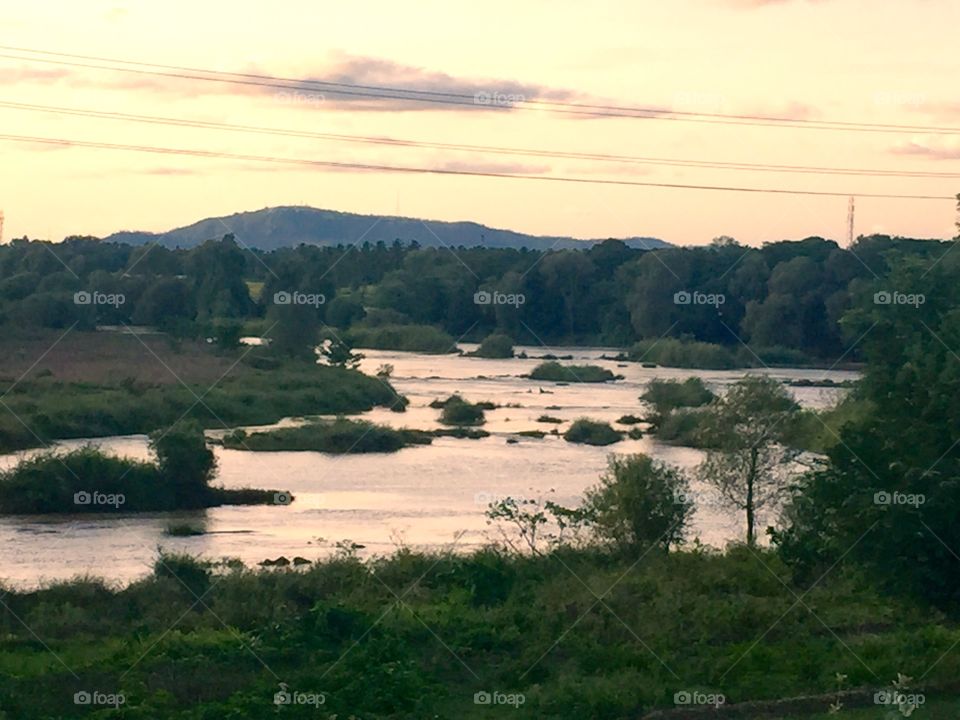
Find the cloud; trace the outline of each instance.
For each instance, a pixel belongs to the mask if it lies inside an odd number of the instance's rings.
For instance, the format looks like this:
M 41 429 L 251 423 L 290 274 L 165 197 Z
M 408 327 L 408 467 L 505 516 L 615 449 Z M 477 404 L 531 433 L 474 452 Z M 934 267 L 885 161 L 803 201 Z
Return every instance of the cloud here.
M 0 85 L 12 85 L 24 83 L 52 84 L 71 77 L 72 71 L 65 69 L 31 68 L 26 67 L 6 68 L 0 69 Z
M 937 160 L 960 160 L 960 138 L 954 137 L 945 138 L 941 136 L 920 136 L 894 145 L 889 151 L 894 154 L 899 155 L 924 157 Z
M 290 85 L 290 90 L 268 89 L 280 101 L 333 108 L 339 107 L 357 111 L 406 111 L 463 110 L 465 102 L 482 110 L 505 110 L 531 100 L 572 101 L 583 97 L 574 91 L 505 79 L 475 79 L 456 77 L 448 73 L 399 63 L 387 59 L 337 54 L 329 66 Z

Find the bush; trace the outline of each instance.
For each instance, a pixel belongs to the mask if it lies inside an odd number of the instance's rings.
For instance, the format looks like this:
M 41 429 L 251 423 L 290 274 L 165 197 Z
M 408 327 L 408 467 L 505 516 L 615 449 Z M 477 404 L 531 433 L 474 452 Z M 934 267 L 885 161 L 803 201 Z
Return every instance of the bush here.
M 453 395 L 444 403 L 440 418 L 440 422 L 447 425 L 466 426 L 482 425 L 485 421 L 485 415 L 483 407 L 478 404 L 473 404 L 464 400 L 458 395 Z
M 417 352 L 432 354 L 444 354 L 457 352 L 456 341 L 451 335 L 433 326 L 412 324 L 410 325 L 384 325 L 375 327 L 355 326 L 348 331 L 346 338 L 351 346 L 372 349 Z
M 577 365 L 565 366 L 555 361 L 550 361 L 539 364 L 530 374 L 529 378 L 535 380 L 575 383 L 596 383 L 612 381 L 621 378 L 610 371 L 602 367 L 591 365 Z
M 494 333 L 486 337 L 475 351 L 469 354 L 477 357 L 486 358 L 497 359 L 514 358 L 513 340 L 509 336 L 502 334 Z
M 630 359 L 670 367 L 708 369 L 731 369 L 743 366 L 732 351 L 725 347 L 717 344 L 666 338 L 655 340 L 643 340 L 636 343 L 628 354 Z
M 197 508 L 207 506 L 209 483 L 216 473 L 216 459 L 212 451 L 207 447 L 203 430 L 197 422 L 191 420 L 181 422 L 165 430 L 153 432 L 150 436 L 150 447 L 157 457 L 157 466 L 162 477 L 173 494 L 175 508 Z
M 652 406 L 654 414 L 650 421 L 656 423 L 663 420 L 672 411 L 680 407 L 700 407 L 711 402 L 715 397 L 700 377 L 692 377 L 683 381 L 654 378 L 649 382 L 645 391 L 640 397 L 642 401 Z
M 601 446 L 609 445 L 621 441 L 623 437 L 621 433 L 615 430 L 607 423 L 599 422 L 582 418 L 575 421 L 564 434 L 564 439 L 569 442 Z
M 683 542 L 685 531 L 694 509 L 689 499 L 688 481 L 681 472 L 642 454 L 610 457 L 607 471 L 602 475 L 598 485 L 588 490 L 585 496 L 584 510 L 598 537 L 622 549 L 633 552 L 642 551 L 653 545 L 666 550 Z
M 335 454 L 386 452 L 395 452 L 412 444 L 428 444 L 432 441 L 427 433 L 403 429 L 399 430 L 365 421 L 338 418 L 334 421 L 324 420 L 309 423 L 299 426 L 256 432 L 249 434 L 240 429 L 223 437 L 223 445 L 229 449 L 259 451 L 311 451 Z

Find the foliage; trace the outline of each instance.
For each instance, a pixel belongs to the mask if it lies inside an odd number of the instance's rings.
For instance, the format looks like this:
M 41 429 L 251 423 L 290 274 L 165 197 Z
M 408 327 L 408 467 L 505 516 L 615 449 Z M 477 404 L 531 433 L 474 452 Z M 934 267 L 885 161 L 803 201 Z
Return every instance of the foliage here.
M 612 428 L 609 423 L 594 421 L 583 417 L 574 421 L 564 434 L 564 439 L 569 442 L 601 446 L 609 445 L 621 441 L 623 437 L 622 433 Z
M 629 553 L 643 552 L 655 546 L 665 551 L 682 543 L 693 511 L 686 477 L 679 471 L 642 454 L 624 456 L 610 455 L 606 472 L 601 477 L 598 485 L 588 490 L 585 497 L 583 512 L 598 537 Z
M 294 427 L 287 427 L 247 434 L 244 430 L 237 430 L 223 437 L 224 446 L 231 449 L 257 451 L 312 451 L 336 454 L 381 452 L 395 452 L 410 445 L 431 443 L 430 435 L 424 432 L 403 429 L 398 430 L 364 421 L 353 420 L 341 417 L 331 421 L 317 421 Z
M 485 420 L 485 414 L 483 405 L 468 402 L 458 395 L 453 395 L 442 403 L 442 409 L 440 417 L 440 422 L 447 425 L 462 426 L 472 426 L 484 424 Z
M 675 380 L 663 380 L 656 377 L 650 381 L 640 399 L 652 407 L 653 413 L 647 419 L 655 426 L 660 426 L 670 413 L 678 408 L 691 408 L 700 407 L 709 403 L 715 399 L 715 395 L 709 389 L 700 377 L 690 377 L 683 381 Z
M 960 458 L 955 434 L 960 422 L 960 367 L 954 349 L 960 340 L 960 288 L 956 282 L 960 259 L 948 254 L 933 264 L 898 255 L 886 258 L 895 268 L 888 279 L 862 285 L 862 300 L 845 320 L 851 331 L 861 336 L 867 365 L 855 395 L 866 411 L 854 414 L 839 430 L 839 439 L 827 449 L 827 464 L 801 479 L 781 529 L 774 536 L 781 553 L 802 577 L 812 577 L 844 556 L 865 566 L 888 590 L 918 595 L 930 602 L 955 610 L 960 606 L 960 587 L 956 582 L 956 548 L 960 547 L 960 525 L 955 521 L 960 507 Z M 902 302 L 894 302 L 893 292 L 901 294 Z
M 514 357 L 514 341 L 508 336 L 501 333 L 495 333 L 489 335 L 484 339 L 476 350 L 470 354 L 477 357 L 496 359 L 510 358 Z
M 387 325 L 374 327 L 354 326 L 347 334 L 347 338 L 354 347 L 384 350 L 392 350 L 439 354 L 448 354 L 456 351 L 456 341 L 451 335 L 435 327 L 427 325 Z
M 712 448 L 696 472 L 701 480 L 717 489 L 729 507 L 746 512 L 747 545 L 755 544 L 758 513 L 782 499 L 787 490 L 786 476 L 798 453 L 784 444 L 796 419 L 800 407 L 780 382 L 765 375 L 748 375 L 731 386 L 726 393 L 703 411 L 702 437 Z
M 661 338 L 654 340 L 642 340 L 634 344 L 628 355 L 631 360 L 659 365 L 666 367 L 707 369 L 717 370 L 732 369 L 741 366 L 734 353 L 723 345 L 673 338 Z
M 352 369 L 356 369 L 364 357 L 362 354 L 353 352 L 351 347 L 346 341 L 339 338 L 332 338 L 324 342 L 320 347 L 320 353 L 327 361 L 329 365 Z M 390 373 L 383 374 L 378 372 L 378 377 L 383 377 L 388 378 Z
M 529 378 L 535 380 L 574 383 L 595 383 L 606 382 L 619 379 L 614 373 L 607 369 L 593 365 L 563 365 L 555 361 L 547 361 L 539 365 L 530 372 Z
M 552 551 L 541 543 L 542 553 L 508 553 L 493 546 L 470 552 L 425 554 L 407 551 L 363 563 L 350 553 L 332 556 L 303 569 L 226 567 L 165 554 L 152 575 L 119 589 L 85 578 L 32 590 L 7 590 L 0 622 L 0 691 L 8 717 L 44 719 L 81 717 L 72 695 L 83 687 L 124 691 L 123 715 L 161 720 L 273 717 L 278 675 L 294 691 L 325 693 L 323 709 L 303 708 L 301 716 L 386 718 L 491 718 L 491 708 L 472 702 L 479 688 L 524 694 L 520 708 L 502 708 L 516 718 L 622 718 L 675 709 L 674 694 L 691 688 L 724 693 L 729 704 L 836 692 L 836 673 L 846 674 L 848 687 L 874 689 L 910 668 L 931 669 L 924 681 L 931 688 L 956 681 L 960 657 L 949 649 L 960 639 L 960 631 L 942 616 L 906 601 L 879 596 L 860 575 L 841 565 L 809 589 L 796 588 L 816 614 L 798 606 L 781 581 L 791 583 L 790 572 L 774 553 L 764 550 L 649 552 L 641 558 L 562 546 Z M 454 661 L 445 645 L 483 677 L 483 685 Z M 49 654 L 51 650 L 82 677 L 79 682 Z M 299 717 L 289 705 L 281 714 Z

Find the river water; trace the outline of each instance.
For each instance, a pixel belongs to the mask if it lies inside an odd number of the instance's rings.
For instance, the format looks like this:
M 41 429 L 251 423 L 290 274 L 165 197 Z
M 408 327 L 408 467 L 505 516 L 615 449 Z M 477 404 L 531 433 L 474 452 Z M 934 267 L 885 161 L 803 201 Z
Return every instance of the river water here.
M 624 414 L 644 414 L 638 398 L 649 379 L 700 376 L 715 391 L 743 376 L 743 371 L 713 371 L 649 368 L 599 359 L 606 349 L 554 348 L 550 352 L 606 367 L 626 378 L 615 383 L 558 385 L 524 379 L 540 359 L 497 360 L 368 350 L 360 369 L 372 374 L 383 364 L 393 365 L 392 384 L 412 401 L 405 414 L 377 408 L 363 417 L 398 427 L 436 429 L 439 411 L 427 407 L 431 401 L 458 392 L 470 401 L 491 401 L 504 407 L 487 412 L 488 438 L 479 440 L 436 438 L 432 445 L 406 448 L 396 453 L 334 456 L 311 452 L 249 452 L 215 448 L 220 468 L 217 482 L 227 487 L 268 487 L 291 491 L 297 499 L 289 505 L 219 507 L 197 512 L 0 518 L 0 583 L 24 588 L 88 573 L 121 584 L 148 574 L 158 548 L 213 558 L 235 557 L 252 566 L 267 558 L 301 556 L 312 560 L 334 552 L 337 541 L 351 540 L 363 555 L 392 553 L 397 547 L 470 549 L 498 537 L 498 529 L 487 524 L 484 512 L 489 501 L 503 496 L 544 497 L 575 506 L 586 488 L 596 483 L 610 453 L 644 452 L 681 467 L 692 468 L 703 458 L 698 450 L 661 444 L 649 436 L 601 448 L 571 444 L 554 435 L 539 439 L 516 436 L 517 431 L 568 427 L 535 422 L 543 413 L 568 421 L 583 417 L 614 422 Z M 710 501 L 709 492 L 694 485 L 695 495 L 702 498 L 690 535 L 716 547 L 743 536 L 743 520 Z M 143 460 L 149 457 L 145 435 L 96 439 L 102 449 Z M 790 388 L 805 407 L 822 408 L 834 403 L 843 391 L 835 388 Z M 783 379 L 856 379 L 855 372 L 779 369 L 770 374 Z M 170 538 L 164 532 L 169 523 L 184 521 L 204 527 L 206 535 Z M 0 456 L 0 469 L 12 466 L 22 455 Z M 544 354 L 543 348 L 517 348 L 532 356 Z M 63 448 L 77 447 L 84 441 L 64 441 Z

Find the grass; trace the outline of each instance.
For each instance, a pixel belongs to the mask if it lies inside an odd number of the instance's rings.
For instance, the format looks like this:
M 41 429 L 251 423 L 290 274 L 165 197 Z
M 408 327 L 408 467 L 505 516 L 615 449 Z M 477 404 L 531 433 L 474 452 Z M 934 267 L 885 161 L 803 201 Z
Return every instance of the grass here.
M 223 447 L 236 450 L 267 451 L 311 451 L 335 454 L 349 454 L 384 452 L 394 452 L 411 445 L 429 444 L 432 440 L 428 433 L 404 429 L 399 430 L 365 421 L 339 418 L 332 421 L 326 420 L 314 421 L 300 426 L 248 433 L 241 429 L 224 436 Z
M 629 359 L 639 362 L 652 363 L 667 367 L 707 369 L 732 369 L 745 366 L 730 349 L 716 344 L 670 338 L 663 338 L 655 340 L 643 340 L 636 343 L 628 353 Z
M 595 365 L 563 365 L 555 361 L 547 361 L 539 365 L 531 371 L 529 378 L 535 380 L 575 383 L 602 383 L 622 379 L 609 370 Z
M 585 418 L 581 418 L 573 422 L 563 436 L 568 442 L 601 446 L 613 444 L 623 439 L 623 434 L 613 429 L 608 423 L 593 421 Z
M 449 334 L 433 326 L 412 324 L 408 325 L 386 325 L 374 327 L 368 327 L 361 325 L 351 327 L 346 335 L 349 343 L 355 348 L 416 352 L 432 354 L 445 354 L 457 352 L 456 340 Z
M 7 720 L 87 717 L 90 709 L 73 705 L 73 694 L 83 688 L 126 694 L 122 717 L 184 720 L 273 717 L 277 675 L 294 691 L 326 695 L 321 714 L 312 708 L 283 708 L 288 717 L 458 718 L 642 718 L 653 711 L 674 709 L 674 693 L 693 690 L 724 693 L 728 704 L 832 693 L 837 672 L 847 675 L 846 687 L 873 691 L 903 672 L 923 679 L 928 688 L 953 683 L 960 672 L 960 654 L 948 651 L 960 638 L 960 630 L 942 614 L 876 593 L 867 578 L 842 565 L 809 588 L 794 585 L 788 569 L 770 551 L 735 547 L 723 554 L 701 551 L 620 556 L 589 548 L 518 557 L 490 547 L 468 554 L 423 554 L 407 551 L 363 563 L 346 552 L 303 569 L 254 570 L 168 555 L 157 560 L 152 576 L 124 588 L 112 588 L 88 577 L 3 596 L 9 611 L 0 615 L 0 691 Z M 474 704 L 475 692 L 523 693 L 524 703 L 514 710 Z M 954 718 L 958 704 L 928 691 L 930 703 L 913 717 Z M 852 708 L 832 717 L 877 718 L 882 710 Z M 591 588 L 609 589 L 600 608 Z M 401 607 L 393 593 L 409 587 Z M 805 607 L 798 607 L 792 592 L 803 595 Z M 122 716 L 102 709 L 102 717 Z M 827 716 L 799 715 L 796 720 Z
M 487 336 L 475 351 L 469 354 L 476 357 L 492 359 L 506 359 L 514 357 L 513 339 L 503 334 L 496 333 Z
M 67 372 L 58 344 L 24 380 L 17 381 L 21 354 L 0 356 L 0 390 L 8 410 L 0 415 L 0 453 L 44 445 L 55 439 L 86 438 L 150 432 L 186 416 L 209 428 L 273 423 L 287 416 L 362 412 L 377 406 L 396 407 L 404 403 L 389 384 L 356 371 L 298 361 L 283 361 L 257 350 L 245 349 L 221 356 L 205 346 L 202 352 L 192 345 L 180 346 L 154 336 L 146 349 L 136 337 L 98 333 L 70 333 L 63 340 L 76 355 L 76 367 Z M 30 343 L 35 359 L 44 352 Z M 45 369 L 53 374 L 36 377 Z

